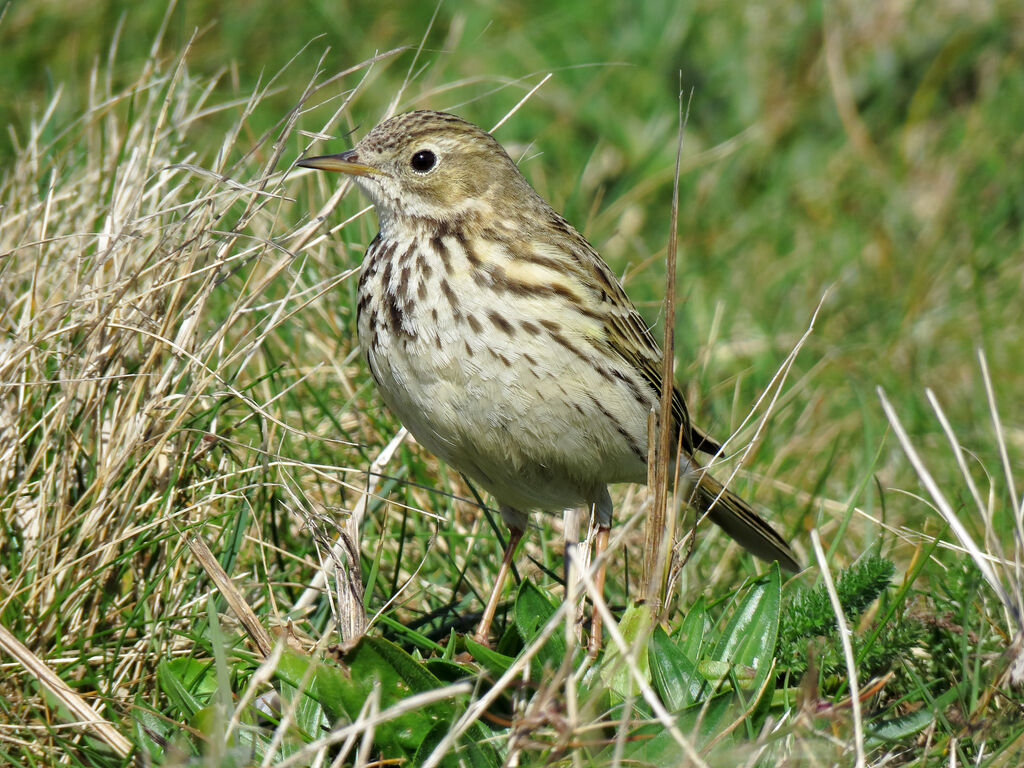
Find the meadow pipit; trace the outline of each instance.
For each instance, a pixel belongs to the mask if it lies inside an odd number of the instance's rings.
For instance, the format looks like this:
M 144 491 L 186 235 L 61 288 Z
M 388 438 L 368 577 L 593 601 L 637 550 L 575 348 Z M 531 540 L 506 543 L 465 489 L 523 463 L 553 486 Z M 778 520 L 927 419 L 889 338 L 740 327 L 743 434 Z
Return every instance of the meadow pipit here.
M 613 514 L 607 484 L 647 481 L 648 414 L 659 405 L 662 351 L 608 266 L 590 244 L 536 193 L 492 135 L 454 115 L 418 110 L 380 122 L 348 153 L 299 160 L 299 166 L 351 175 L 375 205 L 380 230 L 366 251 L 358 288 L 357 323 L 360 346 L 383 399 L 421 444 L 494 495 L 511 536 L 476 637 L 485 643 L 511 560 L 532 509 L 556 510 L 586 505 L 594 510 L 599 528 L 595 550 L 603 549 Z M 742 500 L 705 472 L 693 455 L 717 453 L 720 446 L 692 424 L 679 388 L 675 389 L 671 414 L 684 474 L 694 484 L 692 503 L 751 553 L 794 571 L 800 569 L 788 544 Z

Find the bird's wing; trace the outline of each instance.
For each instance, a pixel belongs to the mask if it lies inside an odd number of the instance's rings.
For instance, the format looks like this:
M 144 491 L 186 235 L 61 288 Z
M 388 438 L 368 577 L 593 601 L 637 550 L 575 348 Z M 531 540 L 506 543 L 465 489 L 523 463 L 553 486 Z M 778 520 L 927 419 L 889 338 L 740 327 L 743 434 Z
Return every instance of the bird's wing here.
M 631 364 L 659 397 L 662 385 L 662 351 L 650 330 L 607 265 L 585 239 L 578 235 L 577 251 L 578 276 L 600 301 L 606 341 L 610 348 Z M 703 431 L 692 424 L 684 398 L 678 386 L 673 386 L 672 415 L 676 426 L 681 429 L 683 437 L 682 447 L 689 455 L 697 451 L 714 455 L 722 447 Z

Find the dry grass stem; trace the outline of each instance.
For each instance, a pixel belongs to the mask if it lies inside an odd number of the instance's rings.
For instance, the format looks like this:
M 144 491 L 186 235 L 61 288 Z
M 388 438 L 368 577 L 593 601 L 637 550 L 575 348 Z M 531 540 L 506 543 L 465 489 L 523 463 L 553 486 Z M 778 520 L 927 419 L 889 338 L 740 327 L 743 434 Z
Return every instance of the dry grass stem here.
M 5 627 L 0 624 L 0 648 L 13 657 L 22 667 L 80 721 L 72 725 L 90 732 L 104 742 L 120 756 L 127 757 L 133 751 L 133 745 L 109 721 L 104 718 L 83 698 L 66 684 L 63 679 L 35 654 L 23 644 Z

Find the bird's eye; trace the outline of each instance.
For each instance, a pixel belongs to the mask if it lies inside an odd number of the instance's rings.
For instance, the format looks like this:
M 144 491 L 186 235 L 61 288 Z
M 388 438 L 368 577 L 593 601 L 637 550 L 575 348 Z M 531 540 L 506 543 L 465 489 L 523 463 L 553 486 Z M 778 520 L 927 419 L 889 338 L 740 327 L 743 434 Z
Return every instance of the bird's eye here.
M 436 156 L 431 150 L 418 150 L 412 157 L 410 162 L 412 169 L 420 173 L 425 173 L 431 170 L 436 164 Z

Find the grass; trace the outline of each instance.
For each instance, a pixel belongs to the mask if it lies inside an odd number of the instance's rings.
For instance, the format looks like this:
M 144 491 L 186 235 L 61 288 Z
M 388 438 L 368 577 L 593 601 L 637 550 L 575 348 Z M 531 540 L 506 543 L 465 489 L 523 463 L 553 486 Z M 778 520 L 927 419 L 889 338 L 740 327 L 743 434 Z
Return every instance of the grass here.
M 577 4 L 439 7 L 355 5 L 344 12 L 314 4 L 282 21 L 278 7 L 258 1 L 243 16 L 210 1 L 171 7 L 81 4 L 73 17 L 41 5 L 9 4 L 0 20 L 0 121 L 9 125 L 0 190 L 0 763 L 120 766 L 132 748 L 160 763 L 226 765 L 255 760 L 357 764 L 398 756 L 419 764 L 451 746 L 468 763 L 672 764 L 699 752 L 708 764 L 854 765 L 859 744 L 871 764 L 1016 766 L 1021 756 L 1019 521 L 1024 427 L 1020 369 L 1022 313 L 1022 18 L 1012 3 L 910 7 L 666 4 L 627 14 Z M 495 654 L 464 644 L 492 581 L 504 531 L 479 511 L 472 487 L 407 440 L 385 450 L 400 428 L 375 393 L 354 343 L 354 278 L 375 223 L 363 200 L 289 168 L 305 152 L 345 148 L 390 106 L 450 108 L 489 128 L 549 73 L 554 73 L 497 133 L 538 189 L 601 249 L 651 323 L 658 321 L 670 205 L 679 72 L 696 88 L 682 152 L 676 366 L 697 421 L 731 441 L 736 487 L 762 505 L 812 564 L 811 530 L 821 537 L 853 641 L 844 655 L 819 564 L 786 585 L 705 526 L 676 583 L 664 632 L 654 631 L 632 604 L 640 585 L 644 489 L 615 488 L 617 522 L 607 599 L 624 635 L 595 665 L 574 660 L 561 602 L 560 520 L 536 514 Z M 296 609 L 331 555 L 338 529 L 359 547 L 306 612 Z M 347 654 L 340 680 L 324 648 L 339 639 L 339 613 L 363 619 L 368 639 Z M 752 410 L 822 303 L 772 407 Z M 289 638 L 291 651 L 267 651 L 239 622 L 246 609 L 271 636 Z M 852 655 L 859 683 L 861 738 L 847 672 Z M 365 589 L 364 605 L 343 598 L 353 580 Z

